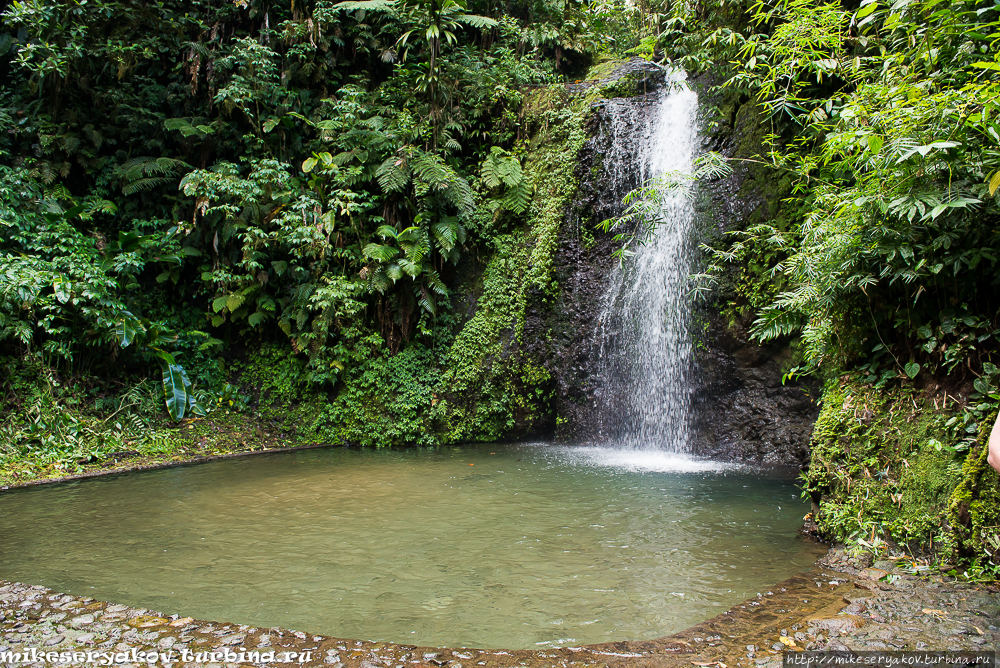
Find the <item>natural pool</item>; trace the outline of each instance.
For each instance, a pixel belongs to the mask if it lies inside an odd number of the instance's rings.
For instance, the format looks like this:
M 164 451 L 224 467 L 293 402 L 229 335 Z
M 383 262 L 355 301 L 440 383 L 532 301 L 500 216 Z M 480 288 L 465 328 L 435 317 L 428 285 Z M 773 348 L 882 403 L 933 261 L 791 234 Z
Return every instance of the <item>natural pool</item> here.
M 525 444 L 367 452 L 341 448 L 258 456 L 11 492 L 0 495 L 0 578 L 50 586 L 57 590 L 207 619 L 300 629 L 334 636 L 429 645 L 525 648 L 659 637 L 688 627 L 810 566 L 822 549 L 795 534 L 807 509 L 788 476 L 705 463 L 665 453 Z

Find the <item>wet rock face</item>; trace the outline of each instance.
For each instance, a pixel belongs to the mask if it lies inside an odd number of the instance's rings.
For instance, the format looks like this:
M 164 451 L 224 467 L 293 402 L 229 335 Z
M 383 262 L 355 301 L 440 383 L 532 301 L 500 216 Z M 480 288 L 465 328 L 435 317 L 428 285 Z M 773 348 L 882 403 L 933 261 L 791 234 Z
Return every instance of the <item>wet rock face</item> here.
M 579 154 L 577 172 L 579 187 L 572 206 L 565 214 L 553 269 L 561 290 L 555 305 L 536 298 L 529 305 L 524 338 L 536 359 L 544 359 L 556 387 L 557 440 L 572 442 L 589 441 L 597 431 L 597 395 L 600 391 L 595 331 L 618 243 L 594 226 L 622 212 L 621 198 L 640 184 L 639 164 L 604 164 L 611 154 L 623 152 L 611 142 L 623 140 L 621 132 L 615 132 L 608 100 L 595 103 L 588 128 L 591 136 Z M 782 385 L 783 364 L 789 353 L 781 346 L 762 347 L 749 342 L 742 328 L 727 326 L 715 312 L 698 314 L 708 325 L 696 358 L 694 402 L 694 452 L 713 458 L 766 464 L 803 465 L 808 459 L 808 442 L 818 410 L 813 389 L 794 384 Z M 696 206 L 709 235 L 739 228 L 751 217 L 766 215 L 767 200 L 752 183 L 754 176 L 739 166 L 730 178 L 707 186 Z M 626 102 L 634 114 L 652 113 L 665 78 L 652 71 L 656 66 L 633 61 L 626 65 L 632 78 L 648 69 L 650 75 Z M 734 136 L 747 134 L 743 121 L 723 126 L 733 137 L 716 134 L 705 138 L 703 150 L 717 150 L 730 155 L 739 151 Z
M 785 346 L 762 346 L 749 342 L 744 331 L 726 326 L 718 316 L 710 317 L 706 344 L 697 356 L 698 378 L 694 400 L 695 422 L 694 452 L 718 459 L 759 463 L 800 466 L 808 462 L 810 435 L 819 410 L 815 400 L 819 395 L 818 388 L 793 382 L 781 383 L 790 353 Z
M 621 198 L 641 184 L 637 165 L 617 165 L 618 173 L 613 174 L 605 163 L 608 155 L 622 150 L 612 144 L 616 141 L 612 116 L 604 99 L 593 106 L 588 126 L 590 137 L 579 154 L 576 172 L 579 184 L 573 203 L 566 212 L 553 262 L 553 272 L 561 290 L 554 305 L 538 298 L 531 300 L 526 317 L 525 341 L 536 359 L 543 359 L 555 383 L 556 439 L 566 442 L 585 441 L 596 431 L 595 395 L 601 380 L 597 372 L 594 336 L 609 275 L 617 259 L 612 256 L 619 244 L 613 240 L 614 235 L 597 229 L 598 223 L 622 214 Z M 607 81 L 636 81 L 639 74 L 646 73 L 650 76 L 641 82 L 641 93 L 627 99 L 635 114 L 651 113 L 664 78 L 662 70 L 637 58 L 622 67 L 630 77 L 619 76 L 621 71 L 614 72 Z

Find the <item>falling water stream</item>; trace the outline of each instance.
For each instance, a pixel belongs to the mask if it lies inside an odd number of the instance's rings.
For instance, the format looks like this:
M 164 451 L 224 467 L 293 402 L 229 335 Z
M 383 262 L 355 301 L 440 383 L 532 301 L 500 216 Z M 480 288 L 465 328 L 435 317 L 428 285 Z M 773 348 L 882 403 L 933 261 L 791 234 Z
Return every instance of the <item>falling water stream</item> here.
M 689 334 L 690 309 L 687 283 L 693 267 L 693 208 L 689 199 L 679 192 L 665 196 L 660 221 L 648 242 L 613 270 L 596 334 L 603 386 L 599 405 L 601 440 L 636 449 L 657 449 L 680 453 L 689 451 L 691 390 L 689 382 L 692 346 Z M 612 150 L 604 162 L 619 197 L 636 170 L 644 181 L 669 172 L 690 173 L 698 141 L 696 118 L 698 103 L 697 94 L 685 85 L 683 78 L 674 77 L 654 104 L 640 107 L 630 100 L 613 100 L 608 105 Z

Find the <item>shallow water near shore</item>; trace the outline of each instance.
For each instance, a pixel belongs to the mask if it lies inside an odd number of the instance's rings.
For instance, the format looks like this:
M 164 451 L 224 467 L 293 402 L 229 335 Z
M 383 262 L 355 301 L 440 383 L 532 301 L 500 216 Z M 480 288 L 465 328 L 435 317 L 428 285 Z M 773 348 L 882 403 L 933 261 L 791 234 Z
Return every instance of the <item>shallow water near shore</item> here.
M 198 617 L 263 626 L 277 625 L 343 637 L 417 644 L 530 649 L 662 636 L 698 623 L 812 565 L 822 548 L 795 534 L 807 509 L 790 477 L 653 451 L 498 444 L 473 447 L 372 451 L 337 448 L 252 457 L 0 494 L 0 577 L 45 585 L 62 591 Z

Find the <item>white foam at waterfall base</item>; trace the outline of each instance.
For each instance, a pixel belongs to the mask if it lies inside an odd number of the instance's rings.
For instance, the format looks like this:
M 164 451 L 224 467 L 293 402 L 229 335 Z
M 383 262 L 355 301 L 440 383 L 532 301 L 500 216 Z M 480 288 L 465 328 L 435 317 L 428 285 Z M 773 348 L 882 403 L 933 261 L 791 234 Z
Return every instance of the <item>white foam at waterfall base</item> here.
M 708 460 L 681 453 L 649 449 L 623 449 L 606 446 L 565 447 L 562 451 L 571 462 L 604 468 L 610 468 L 633 472 L 694 473 L 727 471 L 739 468 L 738 464 Z

